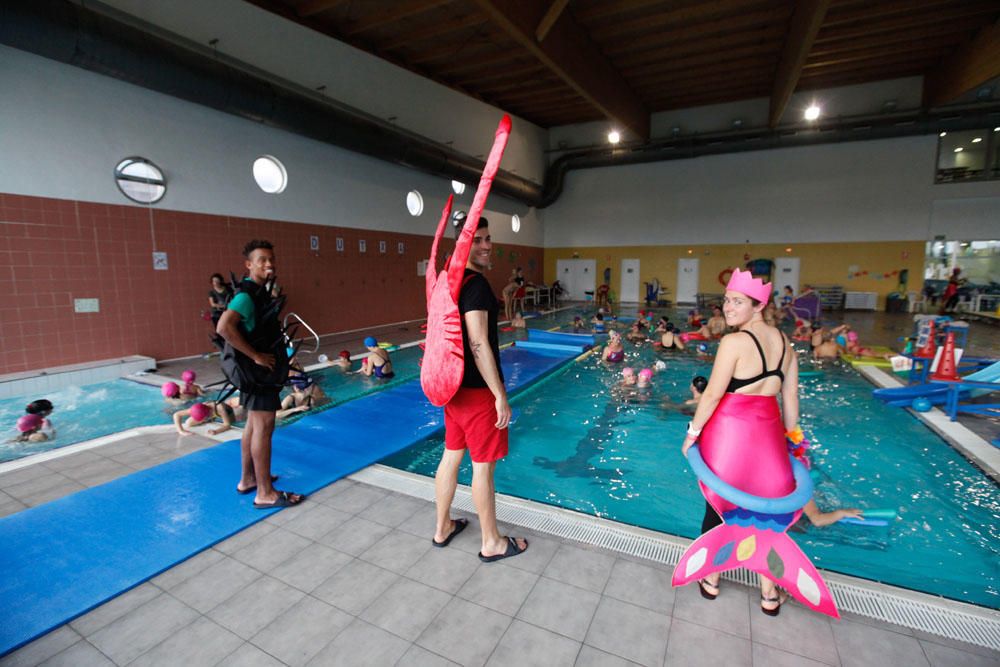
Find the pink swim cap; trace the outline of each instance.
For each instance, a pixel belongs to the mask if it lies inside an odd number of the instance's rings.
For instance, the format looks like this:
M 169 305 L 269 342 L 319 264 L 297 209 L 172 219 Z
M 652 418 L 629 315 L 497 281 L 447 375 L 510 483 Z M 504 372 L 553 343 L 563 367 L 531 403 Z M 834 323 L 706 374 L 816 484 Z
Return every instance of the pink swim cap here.
M 640 378 L 644 378 L 648 380 L 652 379 L 653 375 L 653 371 L 648 368 L 643 368 L 638 374 Z
M 190 407 L 190 416 L 196 421 L 203 421 L 211 415 L 211 409 L 205 403 L 196 403 Z
M 41 427 L 43 420 L 41 416 L 36 414 L 27 414 L 22 416 L 18 419 L 16 424 L 18 431 L 23 433 L 35 430 Z
M 848 341 L 855 342 L 858 340 L 858 334 L 854 331 L 849 331 L 846 335 Z
M 178 385 L 171 381 L 169 381 L 164 383 L 161 387 L 161 394 L 166 398 L 175 398 L 179 397 L 180 389 Z
M 181 376 L 182 380 L 186 383 L 191 383 L 195 381 L 196 377 L 196 373 L 192 370 L 184 370 Z
M 631 367 L 626 367 L 621 370 L 622 375 L 627 377 L 630 376 L 634 375 L 635 373 L 634 369 Z

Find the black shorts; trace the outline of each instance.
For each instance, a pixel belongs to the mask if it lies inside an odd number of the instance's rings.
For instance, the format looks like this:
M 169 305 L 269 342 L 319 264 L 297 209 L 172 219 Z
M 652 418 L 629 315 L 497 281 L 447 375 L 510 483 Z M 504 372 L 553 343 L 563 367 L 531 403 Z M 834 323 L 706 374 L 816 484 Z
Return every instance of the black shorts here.
M 281 405 L 280 396 L 280 391 L 275 391 L 271 392 L 253 393 L 240 392 L 240 405 L 244 406 L 248 411 L 256 411 L 275 412 L 279 410 Z

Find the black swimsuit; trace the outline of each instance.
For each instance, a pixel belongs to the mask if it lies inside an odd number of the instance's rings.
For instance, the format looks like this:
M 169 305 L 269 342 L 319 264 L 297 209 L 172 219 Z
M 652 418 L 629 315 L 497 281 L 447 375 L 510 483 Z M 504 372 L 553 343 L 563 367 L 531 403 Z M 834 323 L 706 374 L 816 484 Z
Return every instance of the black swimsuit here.
M 727 388 L 727 393 L 732 393 L 742 388 L 771 376 L 777 377 L 783 381 L 784 377 L 782 369 L 783 361 L 785 353 L 785 344 L 782 345 L 782 350 L 781 357 L 776 368 L 772 370 L 766 370 L 766 358 L 759 342 L 755 335 L 750 330 L 745 330 L 744 333 L 748 334 L 752 339 L 758 350 L 762 361 L 762 373 L 747 379 L 731 378 L 730 382 Z

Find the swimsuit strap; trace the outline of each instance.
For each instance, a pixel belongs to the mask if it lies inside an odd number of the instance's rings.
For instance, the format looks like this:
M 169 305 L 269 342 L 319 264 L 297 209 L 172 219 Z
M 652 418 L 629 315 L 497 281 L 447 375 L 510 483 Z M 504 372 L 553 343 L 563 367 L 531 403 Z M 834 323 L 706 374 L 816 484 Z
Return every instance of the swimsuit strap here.
M 756 347 L 758 351 L 762 361 L 762 371 L 767 373 L 767 363 L 765 355 L 763 350 L 756 336 L 748 329 L 743 331 L 750 336 Z

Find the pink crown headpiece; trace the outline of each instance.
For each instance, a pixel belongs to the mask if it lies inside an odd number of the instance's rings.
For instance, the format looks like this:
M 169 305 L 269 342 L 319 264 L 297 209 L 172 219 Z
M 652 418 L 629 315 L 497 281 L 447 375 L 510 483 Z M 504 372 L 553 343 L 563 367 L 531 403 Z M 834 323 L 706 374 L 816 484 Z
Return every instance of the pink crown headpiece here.
M 771 297 L 772 287 L 771 283 L 764 284 L 761 279 L 753 277 L 750 271 L 745 271 L 735 268 L 725 289 L 742 293 L 766 304 Z

